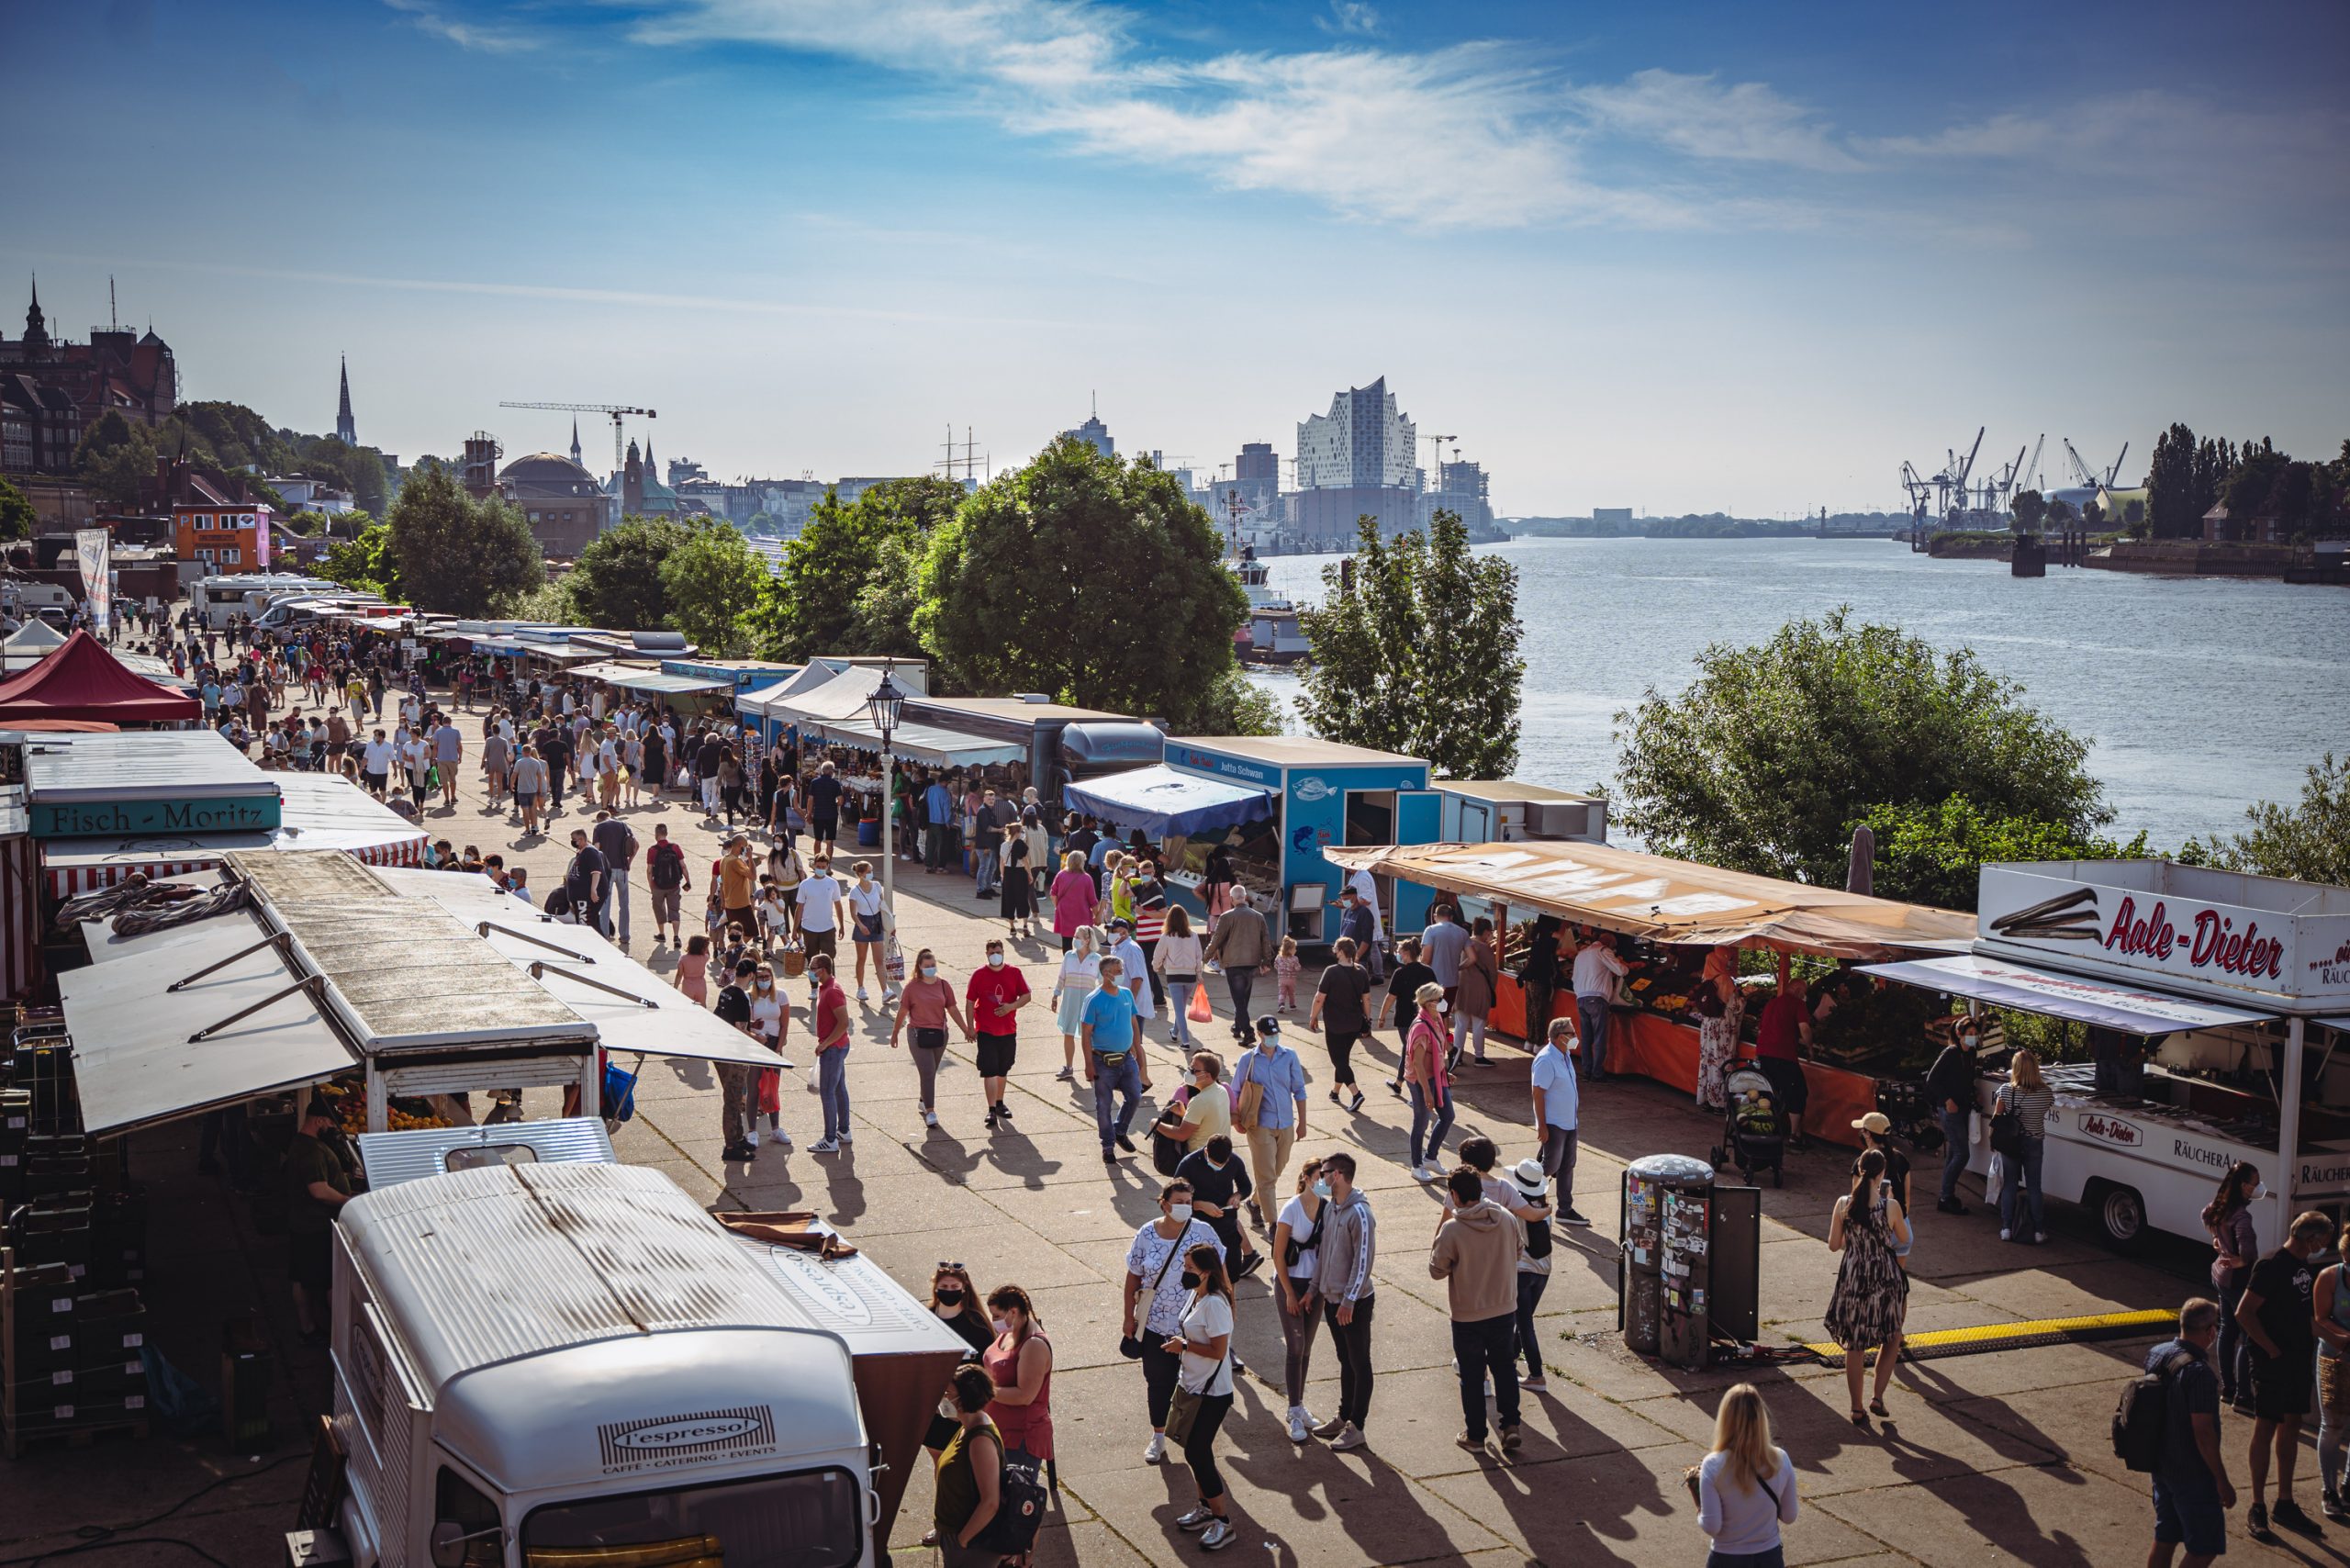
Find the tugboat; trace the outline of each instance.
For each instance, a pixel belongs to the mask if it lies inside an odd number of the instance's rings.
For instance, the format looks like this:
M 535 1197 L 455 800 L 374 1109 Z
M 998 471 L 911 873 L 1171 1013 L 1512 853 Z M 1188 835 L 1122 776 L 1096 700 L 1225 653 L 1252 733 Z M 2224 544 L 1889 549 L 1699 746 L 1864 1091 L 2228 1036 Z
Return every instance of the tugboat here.
M 1224 508 L 1227 520 L 1227 551 L 1225 564 L 1239 580 L 1248 601 L 1248 618 L 1235 634 L 1235 653 L 1244 665 L 1281 666 L 1297 663 L 1307 653 L 1308 643 L 1299 624 L 1297 607 L 1287 596 L 1269 585 L 1269 568 L 1256 557 L 1253 546 L 1239 543 L 1239 519 L 1246 509 L 1237 493 L 1228 495 Z

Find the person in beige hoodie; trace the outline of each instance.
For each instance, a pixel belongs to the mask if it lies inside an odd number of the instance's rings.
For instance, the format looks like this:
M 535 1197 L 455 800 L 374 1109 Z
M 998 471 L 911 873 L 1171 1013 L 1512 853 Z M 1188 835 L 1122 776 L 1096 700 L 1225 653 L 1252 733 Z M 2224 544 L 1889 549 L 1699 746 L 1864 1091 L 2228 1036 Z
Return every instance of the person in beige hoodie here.
M 1455 1441 L 1464 1450 L 1483 1450 L 1487 1439 L 1484 1384 L 1491 1375 L 1502 1448 L 1510 1451 L 1521 1446 L 1520 1397 L 1514 1346 L 1517 1261 L 1524 1245 L 1524 1230 L 1516 1216 L 1484 1196 L 1480 1173 L 1464 1164 L 1445 1179 L 1449 1198 L 1431 1249 L 1430 1276 L 1447 1282 L 1452 1341 L 1466 1426 Z

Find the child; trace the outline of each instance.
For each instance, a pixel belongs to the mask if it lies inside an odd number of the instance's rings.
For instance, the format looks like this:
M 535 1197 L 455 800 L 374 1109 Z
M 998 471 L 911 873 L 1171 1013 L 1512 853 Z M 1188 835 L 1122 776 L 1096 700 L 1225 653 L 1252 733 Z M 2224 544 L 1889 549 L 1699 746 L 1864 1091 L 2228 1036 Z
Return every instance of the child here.
M 787 904 L 771 874 L 762 873 L 755 908 L 761 929 L 762 952 L 767 951 L 789 935 L 789 915 Z
M 713 941 L 722 935 L 725 927 L 724 911 L 721 899 L 721 890 L 714 877 L 707 896 L 704 919 L 706 932 Z
M 699 934 L 688 940 L 687 951 L 680 959 L 672 983 L 699 1006 L 708 1006 L 706 977 L 711 938 Z
M 1297 942 L 1293 935 L 1283 935 L 1274 967 L 1278 981 L 1278 1010 L 1284 1013 L 1294 1012 L 1296 1007 L 1296 989 L 1302 966 L 1297 954 Z

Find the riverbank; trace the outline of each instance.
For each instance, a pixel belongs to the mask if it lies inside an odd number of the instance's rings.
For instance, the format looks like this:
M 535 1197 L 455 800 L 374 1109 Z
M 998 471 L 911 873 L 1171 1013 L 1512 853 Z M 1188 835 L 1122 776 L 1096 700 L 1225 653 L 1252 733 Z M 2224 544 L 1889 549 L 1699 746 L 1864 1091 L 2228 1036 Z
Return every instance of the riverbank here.
M 2314 552 L 2305 547 L 2245 543 L 2218 543 L 2187 540 L 2118 542 L 2086 557 L 2086 566 L 2107 570 L 2173 577 L 2223 577 L 2302 582 L 2322 581 Z M 2350 578 L 2338 576 L 2333 580 L 2350 582 Z

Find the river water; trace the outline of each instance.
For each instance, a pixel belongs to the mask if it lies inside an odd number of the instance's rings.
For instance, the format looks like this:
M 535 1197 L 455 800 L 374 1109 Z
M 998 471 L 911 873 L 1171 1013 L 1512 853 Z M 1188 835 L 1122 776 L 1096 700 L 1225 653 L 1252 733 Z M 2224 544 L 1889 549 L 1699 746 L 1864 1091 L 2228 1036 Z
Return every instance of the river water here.
M 1971 647 L 1988 669 L 2022 684 L 2026 701 L 2094 744 L 2088 766 L 2105 786 L 2118 837 L 2147 829 L 2153 848 L 2169 850 L 2189 836 L 2236 830 L 2255 801 L 2298 801 L 2305 768 L 2326 750 L 2350 751 L 2350 591 L 2268 581 L 2163 577 L 2053 566 L 2044 579 L 2012 579 L 2004 562 L 1936 560 L 1885 540 L 1523 540 L 1488 548 L 1517 564 L 1527 666 L 1518 778 L 1579 790 L 1613 779 L 1615 712 L 1636 703 L 1648 688 L 1675 693 L 1695 678 L 1695 656 L 1710 643 L 1762 644 L 1787 620 L 1850 605 L 1856 620 L 1892 624 L 1942 649 Z M 1268 561 L 1271 584 L 1304 603 L 1322 597 L 1321 568 L 1337 556 L 1287 556 Z M 1284 698 L 1296 692 L 1295 677 L 1272 671 L 1258 678 Z

